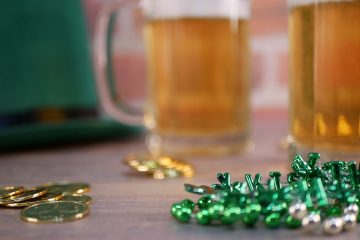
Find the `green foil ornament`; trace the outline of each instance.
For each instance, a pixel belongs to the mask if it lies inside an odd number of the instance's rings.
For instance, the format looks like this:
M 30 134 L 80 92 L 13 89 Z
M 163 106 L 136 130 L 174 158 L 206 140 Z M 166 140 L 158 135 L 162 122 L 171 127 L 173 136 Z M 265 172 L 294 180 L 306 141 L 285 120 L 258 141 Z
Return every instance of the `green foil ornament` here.
M 191 199 L 186 199 L 172 205 L 170 209 L 170 214 L 180 222 L 187 223 L 194 217 L 199 225 L 205 225 L 216 224 L 231 225 L 241 222 L 247 227 L 255 227 L 257 222 L 263 221 L 267 228 L 279 228 L 282 224 L 291 229 L 302 228 L 308 232 L 316 232 L 322 224 L 325 234 L 340 234 L 342 226 L 347 231 L 353 230 L 355 226 L 355 219 L 360 222 L 360 213 L 359 209 L 360 203 L 360 169 L 355 162 L 334 161 L 319 163 L 320 153 L 309 153 L 307 162 L 299 155 L 295 156 L 291 165 L 293 172 L 287 174 L 287 183 L 280 182 L 282 174 L 278 171 L 269 172 L 269 178 L 265 183 L 261 182 L 262 175 L 258 173 L 253 177 L 247 173 L 242 181 L 231 182 L 231 175 L 227 173 L 217 173 L 218 183 L 212 184 L 212 186 L 185 184 L 186 192 L 201 195 L 195 204 Z

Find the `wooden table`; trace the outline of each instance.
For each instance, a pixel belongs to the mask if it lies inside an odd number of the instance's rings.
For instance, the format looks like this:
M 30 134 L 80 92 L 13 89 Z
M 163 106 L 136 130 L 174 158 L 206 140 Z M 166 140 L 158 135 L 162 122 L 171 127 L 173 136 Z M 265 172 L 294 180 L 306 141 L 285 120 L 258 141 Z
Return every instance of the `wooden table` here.
M 51 181 L 67 180 L 72 181 L 87 181 L 93 186 L 90 194 L 93 199 L 92 211 L 90 216 L 82 220 L 61 224 L 35 224 L 23 222 L 19 218 L 19 210 L 13 209 L 0 209 L 0 240 L 23 239 L 84 239 L 88 240 L 93 239 L 99 240 L 112 239 L 122 240 L 129 239 L 139 240 L 144 239 L 192 239 L 196 240 L 205 239 L 298 239 L 306 236 L 299 230 L 294 231 L 285 229 L 270 230 L 261 226 L 255 229 L 245 229 L 241 225 L 231 228 L 220 226 L 210 226 L 206 227 L 195 224 L 179 224 L 169 214 L 170 204 L 183 199 L 196 197 L 184 192 L 183 183 L 187 182 L 195 184 L 210 184 L 216 182 L 216 173 L 228 171 L 232 173 L 234 179 L 243 179 L 243 174 L 260 172 L 264 174 L 271 170 L 288 171 L 289 162 L 286 151 L 279 147 L 279 140 L 287 134 L 286 113 L 258 112 L 255 116 L 253 126 L 253 138 L 256 145 L 255 150 L 241 156 L 230 156 L 218 158 L 189 158 L 188 161 L 192 162 L 196 169 L 196 176 L 191 179 L 178 179 L 162 181 L 154 180 L 133 173 L 120 162 L 127 153 L 141 152 L 145 149 L 142 137 L 88 145 L 84 145 L 62 148 L 10 153 L 0 155 L 0 185 L 19 185 L 32 186 Z M 356 231 L 342 234 L 331 239 L 359 239 L 360 233 L 360 226 Z M 321 236 L 307 236 L 307 238 L 325 238 Z

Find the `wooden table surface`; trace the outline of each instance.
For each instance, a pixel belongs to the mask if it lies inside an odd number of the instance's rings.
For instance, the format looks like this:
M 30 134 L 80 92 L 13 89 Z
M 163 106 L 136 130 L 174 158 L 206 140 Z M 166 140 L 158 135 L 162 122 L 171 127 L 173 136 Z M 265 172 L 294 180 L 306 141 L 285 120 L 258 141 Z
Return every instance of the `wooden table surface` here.
M 196 197 L 185 192 L 183 188 L 183 182 L 197 184 L 210 184 L 216 182 L 215 176 L 217 172 L 230 171 L 235 179 L 242 180 L 245 173 L 255 173 L 260 172 L 264 174 L 271 170 L 279 170 L 285 173 L 289 170 L 289 162 L 286 151 L 279 147 L 279 141 L 287 132 L 286 114 L 259 113 L 255 115 L 253 126 L 253 137 L 256 147 L 253 151 L 239 156 L 229 156 L 217 158 L 187 158 L 196 167 L 196 176 L 191 179 L 177 179 L 162 181 L 154 180 L 132 173 L 121 161 L 125 154 L 143 152 L 145 148 L 142 137 L 85 145 L 42 150 L 0 154 L 0 185 L 19 185 L 32 186 L 51 181 L 67 180 L 72 181 L 84 181 L 90 183 L 92 187 L 90 194 L 92 198 L 91 215 L 82 220 L 60 224 L 35 224 L 23 222 L 19 218 L 19 209 L 0 209 L 0 240 L 23 239 L 84 239 L 88 240 L 93 239 L 99 240 L 112 239 L 133 239 L 137 240 L 146 239 L 228 239 L 297 239 L 304 238 L 315 239 L 326 238 L 320 235 L 316 236 L 305 235 L 299 230 L 294 231 L 282 228 L 274 230 L 270 230 L 261 226 L 255 229 L 245 229 L 240 225 L 230 229 L 222 226 L 200 226 L 194 223 L 188 224 L 179 224 L 169 214 L 170 204 L 183 199 Z M 330 239 L 360 239 L 360 226 L 355 231 L 342 234 Z

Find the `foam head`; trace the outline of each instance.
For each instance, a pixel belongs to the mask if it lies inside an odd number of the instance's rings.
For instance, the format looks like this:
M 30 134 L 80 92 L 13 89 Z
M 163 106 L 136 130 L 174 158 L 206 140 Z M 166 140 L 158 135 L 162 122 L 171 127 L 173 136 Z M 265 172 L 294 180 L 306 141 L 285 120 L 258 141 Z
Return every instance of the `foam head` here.
M 146 17 L 150 19 L 157 19 L 180 18 L 188 17 L 201 18 L 209 18 L 213 17 L 224 18 L 233 18 L 246 19 L 250 17 L 250 0 L 141 0 L 141 6 Z
M 345 2 L 356 1 L 354 0 L 288 0 L 288 4 L 290 8 L 298 6 L 310 5 L 314 5 L 318 3 L 331 2 Z

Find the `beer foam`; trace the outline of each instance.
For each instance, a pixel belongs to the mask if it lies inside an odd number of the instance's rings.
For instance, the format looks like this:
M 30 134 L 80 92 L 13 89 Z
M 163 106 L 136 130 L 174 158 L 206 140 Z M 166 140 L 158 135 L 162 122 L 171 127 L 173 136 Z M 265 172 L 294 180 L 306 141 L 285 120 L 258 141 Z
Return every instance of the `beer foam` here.
M 145 14 L 145 16 L 151 19 L 167 18 L 197 17 L 216 17 L 235 18 L 246 19 L 250 17 L 250 0 L 142 0 L 141 5 Z
M 329 2 L 351 2 L 355 0 L 289 0 L 289 7 L 292 8 L 292 7 L 308 5 L 320 3 Z

